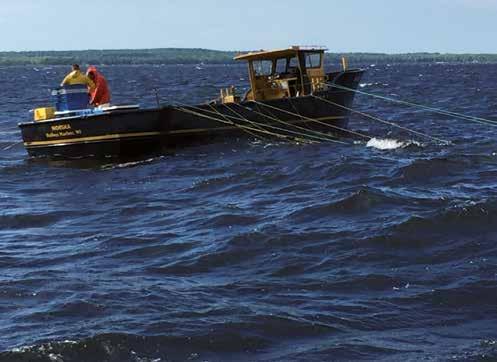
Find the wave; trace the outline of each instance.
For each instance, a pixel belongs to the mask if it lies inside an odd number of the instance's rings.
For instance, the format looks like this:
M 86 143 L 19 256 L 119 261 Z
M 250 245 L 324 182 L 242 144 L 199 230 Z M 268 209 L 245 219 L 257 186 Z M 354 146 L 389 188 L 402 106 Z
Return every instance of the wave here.
M 101 166 L 102 171 L 103 170 L 112 170 L 116 169 L 129 168 L 143 165 L 150 164 L 157 162 L 166 157 L 166 156 L 162 155 L 161 156 L 153 157 L 145 159 L 137 160 L 131 160 L 126 162 L 105 164 Z
M 250 352 L 254 352 L 267 346 L 269 341 L 257 336 L 245 335 L 235 330 L 230 330 L 229 333 L 183 337 L 171 336 L 145 336 L 115 333 L 101 334 L 81 340 L 74 340 L 70 339 L 58 342 L 49 342 L 38 345 L 21 347 L 0 353 L 0 361 L 5 362 L 17 362 L 21 361 L 40 362 L 84 362 L 89 361 L 149 362 L 170 361 L 205 360 L 219 360 L 220 356 L 224 356 L 223 360 L 238 360 Z
M 100 316 L 104 317 L 109 311 L 109 310 L 106 306 L 81 300 L 75 301 L 67 302 L 58 306 L 50 305 L 50 311 L 41 311 L 32 313 L 27 316 L 24 316 L 19 319 L 25 323 L 30 322 L 36 323 L 42 320 L 47 319 L 47 317 L 55 319 L 59 318 L 69 320 L 74 319 L 72 320 L 91 319 Z
M 490 241 L 497 232 L 497 200 L 493 199 L 482 202 L 469 202 L 454 206 L 450 206 L 437 212 L 424 216 L 414 215 L 399 223 L 383 229 L 380 235 L 374 236 L 367 239 L 375 243 L 383 243 L 391 245 L 417 246 L 443 242 L 452 244 L 451 251 L 440 250 L 440 255 L 425 255 L 430 260 L 435 261 L 435 257 L 446 258 L 458 258 L 458 250 L 461 256 L 467 256 L 468 249 L 472 247 L 466 241 L 471 240 L 488 245 L 491 249 L 481 249 L 482 253 L 487 254 L 496 248 Z M 465 241 L 460 246 L 457 241 Z M 479 234 L 474 234 L 477 229 Z
M 217 246 L 215 250 L 209 251 L 203 249 L 201 254 L 193 255 L 190 254 L 175 258 L 175 260 L 164 265 L 147 268 L 150 272 L 171 275 L 191 275 L 199 273 L 206 273 L 218 268 L 228 268 L 234 265 L 239 265 L 254 258 L 264 251 L 262 244 L 257 244 L 251 243 L 252 239 L 257 233 L 245 233 L 234 237 L 223 245 Z
M 293 361 L 321 361 L 325 360 L 342 361 L 380 360 L 390 356 L 395 356 L 395 360 L 400 360 L 399 355 L 401 354 L 405 355 L 408 351 L 402 349 L 383 346 L 368 345 L 367 343 L 359 343 L 349 342 L 333 343 L 334 345 L 330 343 L 324 343 L 317 347 L 302 352 L 298 352 L 291 356 Z
M 430 180 L 438 180 L 441 178 L 449 178 L 460 175 L 464 177 L 473 176 L 472 169 L 477 173 L 483 176 L 494 171 L 493 169 L 485 169 L 485 165 L 493 166 L 495 162 L 494 156 L 490 154 L 465 154 L 443 157 L 438 157 L 418 159 L 413 160 L 410 164 L 400 167 L 396 173 L 396 176 L 400 177 L 405 181 L 421 182 L 425 183 Z
M 0 225 L 3 230 L 11 229 L 36 228 L 40 228 L 49 226 L 56 223 L 61 220 L 68 217 L 68 214 L 77 215 L 79 214 L 76 212 L 72 212 L 61 211 L 57 212 L 49 212 L 37 214 L 28 213 L 26 214 L 8 214 L 0 215 Z
M 361 88 L 373 87 L 377 86 L 388 87 L 389 85 L 388 83 L 376 82 L 371 82 L 367 83 L 360 83 L 359 86 Z
M 113 258 L 122 259 L 135 259 L 138 261 L 144 262 L 149 259 L 164 257 L 172 254 L 173 253 L 179 253 L 188 251 L 194 248 L 194 243 L 171 243 L 169 244 L 148 246 L 140 247 L 119 251 L 112 255 Z
M 302 221 L 309 221 L 332 215 L 344 216 L 348 213 L 363 213 L 381 205 L 391 204 L 392 205 L 402 204 L 405 200 L 403 200 L 396 195 L 394 196 L 390 196 L 379 190 L 366 187 L 367 188 L 362 188 L 341 199 L 306 207 L 290 214 L 290 217 L 295 220 Z
M 397 343 L 382 343 L 383 335 L 375 337 L 364 335 L 325 338 L 316 344 L 309 343 L 309 340 L 298 340 L 293 343 L 281 344 L 280 348 L 271 348 L 276 344 L 272 341 L 258 336 L 231 332 L 223 336 L 215 335 L 206 335 L 186 337 L 164 336 L 147 336 L 113 333 L 102 334 L 80 340 L 67 339 L 59 342 L 53 342 L 32 346 L 24 346 L 0 353 L 1 362 L 76 362 L 104 361 L 135 362 L 185 361 L 284 361 L 316 361 L 329 360 L 332 355 L 334 360 L 373 360 L 396 361 L 400 359 L 414 360 L 434 360 L 432 356 L 438 356 L 436 360 L 443 355 L 448 359 L 456 361 L 494 361 L 497 356 L 496 342 L 491 339 L 482 340 L 478 345 L 473 342 L 463 343 L 455 350 L 444 345 L 446 352 L 437 351 L 441 346 L 430 346 L 428 349 L 409 347 L 401 340 Z M 414 341 L 420 336 L 413 335 Z M 381 339 L 375 343 L 376 338 Z
M 412 140 L 402 141 L 394 139 L 389 139 L 373 138 L 366 143 L 366 147 L 375 148 L 381 150 L 391 150 L 401 148 L 406 148 L 412 146 L 423 147 L 423 144 L 417 141 Z
M 62 361 L 66 362 L 75 361 L 125 361 L 142 362 L 163 361 L 209 360 L 238 361 L 253 360 L 256 353 L 269 349 L 276 339 L 287 338 L 296 338 L 300 336 L 307 338 L 336 333 L 338 329 L 324 322 L 308 320 L 287 315 L 263 315 L 249 318 L 245 321 L 227 320 L 222 323 L 211 324 L 207 333 L 198 333 L 186 336 L 175 334 L 173 329 L 170 335 L 153 335 L 149 336 L 118 333 L 99 334 L 92 337 L 76 340 L 72 338 L 57 342 L 47 342 L 36 345 L 19 347 L 0 353 L 1 362 L 20 361 Z
M 203 223 L 203 225 L 208 226 L 221 227 L 244 226 L 256 224 L 259 220 L 259 217 L 252 215 L 239 215 L 228 213 L 222 213 L 217 215 L 212 216 Z
M 497 282 L 494 280 L 480 280 L 476 282 L 459 282 L 460 286 L 452 285 L 407 297 L 399 298 L 392 298 L 391 301 L 401 305 L 422 305 L 426 308 L 449 308 L 453 310 L 459 310 L 477 308 L 483 313 L 485 310 L 492 311 L 497 303 L 497 293 L 494 292 L 497 290 Z

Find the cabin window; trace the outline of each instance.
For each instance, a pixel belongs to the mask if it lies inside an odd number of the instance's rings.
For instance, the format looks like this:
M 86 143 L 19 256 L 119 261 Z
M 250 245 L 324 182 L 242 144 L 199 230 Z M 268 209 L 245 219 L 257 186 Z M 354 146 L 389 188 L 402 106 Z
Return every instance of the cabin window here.
M 272 74 L 272 61 L 270 60 L 259 60 L 253 62 L 254 71 L 256 76 L 268 76 Z
M 287 67 L 286 72 L 291 75 L 295 75 L 298 74 L 299 70 L 299 62 L 297 58 L 296 57 L 292 57 L 292 58 L 287 59 Z
M 296 57 L 293 57 L 289 59 L 288 66 L 290 68 L 297 68 L 298 66 L 298 61 Z
M 320 53 L 307 53 L 305 58 L 306 60 L 306 68 L 320 68 L 321 66 L 321 62 L 322 54 Z
M 281 74 L 286 72 L 286 59 L 282 58 L 278 59 L 277 58 L 276 63 L 275 74 Z

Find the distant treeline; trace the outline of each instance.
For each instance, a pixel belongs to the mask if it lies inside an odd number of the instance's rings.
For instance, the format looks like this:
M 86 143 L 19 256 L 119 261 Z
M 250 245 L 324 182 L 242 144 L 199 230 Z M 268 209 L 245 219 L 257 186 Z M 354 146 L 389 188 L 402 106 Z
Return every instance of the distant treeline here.
M 121 50 L 94 50 L 72 51 L 35 51 L 13 52 L 0 52 L 0 65 L 66 65 L 75 63 L 100 65 L 105 64 L 196 64 L 200 63 L 211 64 L 224 64 L 233 62 L 233 57 L 239 52 L 231 51 L 221 51 L 202 49 L 167 48 L 163 49 Z M 352 63 L 366 64 L 371 63 L 415 63 L 438 62 L 463 63 L 477 62 L 486 63 L 497 63 L 497 54 L 451 54 L 429 53 L 392 54 L 372 53 L 349 53 L 345 54 L 327 53 L 327 62 L 338 63 L 342 56 L 347 56 Z
M 455 63 L 497 63 L 497 54 L 453 54 L 431 53 L 417 53 L 395 54 L 371 53 L 353 53 L 339 54 L 327 53 L 327 61 L 337 62 L 340 61 L 341 57 L 345 56 L 355 63 L 369 64 L 370 63 L 434 63 L 438 62 Z
M 64 65 L 76 63 L 81 64 L 93 64 L 97 65 L 104 64 L 186 64 L 209 63 L 226 63 L 231 62 L 235 52 L 230 52 L 201 49 L 191 49 L 168 48 L 164 49 L 119 50 L 93 50 L 71 51 L 36 51 L 14 52 L 0 52 L 0 65 Z

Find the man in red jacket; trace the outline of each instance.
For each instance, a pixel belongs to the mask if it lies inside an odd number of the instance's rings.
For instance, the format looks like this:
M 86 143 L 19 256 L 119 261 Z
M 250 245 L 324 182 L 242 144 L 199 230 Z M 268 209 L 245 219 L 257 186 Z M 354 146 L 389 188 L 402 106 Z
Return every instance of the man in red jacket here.
M 87 71 L 86 75 L 95 83 L 95 87 L 93 89 L 89 89 L 90 99 L 90 104 L 94 106 L 105 106 L 109 105 L 110 101 L 110 93 L 108 85 L 106 80 L 102 74 L 97 71 L 96 67 L 90 66 Z

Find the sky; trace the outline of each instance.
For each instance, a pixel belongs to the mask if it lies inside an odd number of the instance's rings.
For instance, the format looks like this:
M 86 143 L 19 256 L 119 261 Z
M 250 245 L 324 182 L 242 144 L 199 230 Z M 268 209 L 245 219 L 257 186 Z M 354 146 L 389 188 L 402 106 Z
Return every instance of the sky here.
M 228 50 L 247 50 L 280 48 L 292 45 L 323 45 L 333 52 L 372 52 L 395 53 L 419 52 L 462 53 L 497 53 L 497 0 L 247 0 L 85 0 L 0 0 L 0 51 L 163 48 L 170 47 Z

